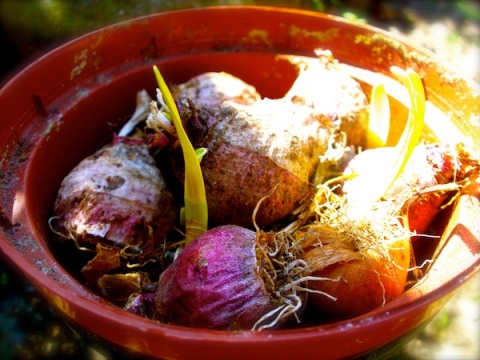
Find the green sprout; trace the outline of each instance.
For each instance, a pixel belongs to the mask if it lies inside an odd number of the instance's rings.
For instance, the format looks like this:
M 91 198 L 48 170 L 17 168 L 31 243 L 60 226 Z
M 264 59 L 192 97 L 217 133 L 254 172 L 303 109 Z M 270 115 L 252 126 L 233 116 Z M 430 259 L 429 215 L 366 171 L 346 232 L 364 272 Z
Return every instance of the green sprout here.
M 394 163 L 392 167 L 392 176 L 385 190 L 386 192 L 391 185 L 401 174 L 420 139 L 424 124 L 425 108 L 425 95 L 422 82 L 418 74 L 411 69 L 404 70 L 396 66 L 392 66 L 391 71 L 398 79 L 402 81 L 409 93 L 410 101 L 410 108 L 407 123 L 400 139 L 396 146 L 396 154 Z
M 395 181 L 402 173 L 420 139 L 424 124 L 425 106 L 425 95 L 423 85 L 419 76 L 411 69 L 404 70 L 394 65 L 391 69 L 392 73 L 401 81 L 408 90 L 410 101 L 410 105 L 408 119 L 404 130 L 400 139 L 395 147 L 394 160 L 389 171 L 383 171 L 375 177 L 376 184 L 370 184 L 369 191 L 365 194 L 361 203 L 363 209 L 369 209 L 385 194 Z M 390 112 L 386 110 L 388 103 L 382 87 L 377 87 L 372 97 L 372 110 L 369 126 L 370 141 L 378 145 L 385 141 L 388 133 L 389 119 Z
M 383 84 L 380 83 L 373 86 L 371 95 L 370 110 L 369 122 L 366 142 L 367 148 L 385 147 L 389 133 L 390 121 L 390 110 L 388 97 Z
M 183 153 L 185 165 L 184 203 L 185 230 L 185 243 L 186 245 L 206 231 L 208 226 L 208 211 L 203 176 L 200 165 L 201 159 L 205 152 L 205 149 L 199 149 L 195 151 L 183 127 L 177 107 L 170 91 L 157 66 L 153 68 L 159 88 L 169 112 L 169 114 L 176 130 Z

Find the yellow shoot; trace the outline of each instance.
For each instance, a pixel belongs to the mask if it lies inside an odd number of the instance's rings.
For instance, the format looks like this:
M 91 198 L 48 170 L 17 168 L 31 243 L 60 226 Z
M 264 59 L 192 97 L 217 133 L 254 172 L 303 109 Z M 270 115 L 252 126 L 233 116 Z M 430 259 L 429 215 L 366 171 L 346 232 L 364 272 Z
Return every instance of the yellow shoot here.
M 374 148 L 387 146 L 386 144 L 389 132 L 390 118 L 390 110 L 388 96 L 385 90 L 384 85 L 380 83 L 373 86 L 372 91 L 370 105 L 370 112 L 366 143 L 367 148 Z
M 410 97 L 410 108 L 409 115 L 405 129 L 399 141 L 396 146 L 395 160 L 391 172 L 392 176 L 385 189 L 384 193 L 401 174 L 411 155 L 420 139 L 424 124 L 425 108 L 425 95 L 423 85 L 419 76 L 411 69 L 404 70 L 398 67 L 394 66 L 390 68 L 392 72 L 406 87 Z
M 171 93 L 162 76 L 157 66 L 153 68 L 160 91 L 168 108 L 182 148 L 184 158 L 185 166 L 184 202 L 185 202 L 184 214 L 185 218 L 186 236 L 185 241 L 187 244 L 205 232 L 208 226 L 208 211 L 203 176 L 201 171 L 200 162 L 205 150 L 195 151 L 183 127 L 177 107 Z
M 365 191 L 349 198 L 349 213 L 353 216 L 361 216 L 367 211 L 385 194 L 394 182 L 402 173 L 420 139 L 424 123 L 425 105 L 425 96 L 423 86 L 421 80 L 417 74 L 411 69 L 403 70 L 397 67 L 392 67 L 391 71 L 404 85 L 408 90 L 410 101 L 410 106 L 408 118 L 405 128 L 399 141 L 395 147 L 392 164 L 387 168 L 383 168 L 376 172 L 373 178 L 367 176 L 361 180 L 364 183 Z M 385 123 L 390 123 L 390 118 L 374 119 L 374 121 Z M 384 117 L 387 112 L 382 111 Z M 378 116 L 380 112 L 373 115 Z

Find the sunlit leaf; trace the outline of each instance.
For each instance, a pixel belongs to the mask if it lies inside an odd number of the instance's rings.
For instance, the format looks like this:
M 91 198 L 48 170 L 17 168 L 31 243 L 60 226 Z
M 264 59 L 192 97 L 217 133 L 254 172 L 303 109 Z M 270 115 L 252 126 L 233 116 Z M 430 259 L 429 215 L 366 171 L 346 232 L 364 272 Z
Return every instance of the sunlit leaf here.
M 367 148 L 385 147 L 389 133 L 390 123 L 390 109 L 388 97 L 383 84 L 377 84 L 373 86 L 372 91 L 370 105 L 370 113 L 367 137 Z
M 177 133 L 183 153 L 185 165 L 185 173 L 184 196 L 185 205 L 184 210 L 186 233 L 186 242 L 187 244 L 207 230 L 208 222 L 208 213 L 204 182 L 200 164 L 200 160 L 205 150 L 201 150 L 197 153 L 194 149 L 183 127 L 177 107 L 169 89 L 158 69 L 155 65 L 153 68 L 158 84 L 166 105 L 170 111 L 171 117 Z

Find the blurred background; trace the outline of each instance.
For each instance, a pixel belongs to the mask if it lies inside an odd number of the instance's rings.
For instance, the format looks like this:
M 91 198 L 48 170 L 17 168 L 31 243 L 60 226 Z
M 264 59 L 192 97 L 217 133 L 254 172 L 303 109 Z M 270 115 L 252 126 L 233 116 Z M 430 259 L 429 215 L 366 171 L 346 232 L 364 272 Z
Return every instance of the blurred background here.
M 257 1 L 251 0 L 197 0 L 0 0 L 0 84 L 6 83 L 15 73 L 46 52 L 75 37 L 103 26 L 130 18 L 160 11 L 214 5 L 262 5 L 292 7 L 325 12 L 385 29 L 402 37 L 411 43 L 429 49 L 452 66 L 467 79 L 480 84 L 480 5 L 478 1 L 404 0 L 272 0 Z M 96 343 L 76 332 L 55 315 L 49 306 L 23 278 L 2 258 L 0 252 L 0 359 L 54 359 L 58 358 L 103 359 L 124 359 L 123 355 L 116 353 L 104 344 Z M 457 295 L 432 321 L 419 335 L 404 347 L 391 359 L 480 359 L 480 274 L 462 287 Z

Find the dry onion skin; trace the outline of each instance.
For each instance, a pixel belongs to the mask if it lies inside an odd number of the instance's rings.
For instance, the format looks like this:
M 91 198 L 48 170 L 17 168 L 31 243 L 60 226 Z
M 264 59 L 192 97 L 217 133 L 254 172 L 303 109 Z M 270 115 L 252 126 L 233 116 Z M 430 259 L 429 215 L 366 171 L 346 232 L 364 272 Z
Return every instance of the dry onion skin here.
M 386 167 L 380 167 L 372 174 L 352 171 L 360 186 L 346 195 L 336 193 L 342 186 L 334 179 L 319 185 L 313 206 L 307 212 L 307 216 L 313 216 L 314 220 L 306 224 L 301 230 L 299 239 L 300 245 L 305 251 L 303 258 L 311 267 L 313 276 L 329 278 L 338 278 L 342 280 L 335 283 L 318 281 L 308 285 L 317 292 L 311 294 L 309 304 L 318 312 L 341 318 L 355 317 L 379 307 L 397 297 L 404 291 L 410 263 L 410 231 L 402 223 L 398 205 L 382 197 L 390 189 L 409 161 L 422 132 L 424 120 L 424 92 L 418 75 L 410 70 L 394 70 L 407 87 L 411 100 L 409 116 L 402 136 L 392 153 L 392 157 Z M 334 302 L 319 294 L 326 293 L 335 298 Z M 347 172 L 340 179 L 352 177 Z M 374 156 L 374 163 L 378 164 Z
M 143 140 L 116 137 L 114 141 L 80 162 L 63 180 L 57 197 L 54 210 L 57 217 L 58 229 L 67 237 L 73 237 L 78 244 L 95 243 L 100 239 L 121 246 L 137 246 L 155 239 L 160 242 L 172 229 L 175 216 L 175 205 L 162 177 Z
M 329 50 L 317 50 L 315 59 L 302 59 L 295 62 L 300 69 L 300 73 L 292 86 L 284 97 L 295 103 L 310 106 L 318 113 L 327 115 L 333 122 L 337 130 L 345 134 L 347 145 L 364 148 L 366 144 L 366 136 L 369 126 L 369 115 L 370 111 L 368 102 L 364 92 L 357 81 L 338 66 L 338 62 Z
M 160 275 L 155 294 L 155 319 L 168 323 L 186 326 L 227 330 L 250 329 L 261 329 L 274 326 L 289 316 L 299 311 L 302 306 L 302 276 L 308 272 L 304 262 L 298 262 L 295 255 L 289 249 L 277 250 L 275 260 L 283 265 L 273 269 L 272 264 L 273 257 L 265 254 L 275 247 L 274 238 L 266 234 L 261 241 L 257 241 L 257 235 L 254 231 L 235 225 L 224 225 L 209 230 L 189 244 L 167 270 Z M 287 244 L 283 239 L 277 243 Z M 293 258 L 297 263 L 292 262 Z
M 334 302 L 313 292 L 308 303 L 318 312 L 338 318 L 349 318 L 361 315 L 382 306 L 404 292 L 411 263 L 411 237 L 421 231 L 425 231 L 443 206 L 447 206 L 456 192 L 473 176 L 477 176 L 479 165 L 460 144 L 455 147 L 439 144 L 418 144 L 423 125 L 425 100 L 420 78 L 411 70 L 391 69 L 403 81 L 409 91 L 411 101 L 409 117 L 402 137 L 396 147 L 390 148 L 382 147 L 363 151 L 351 160 L 341 177 L 326 182 L 320 185 L 312 207 L 308 212 L 315 220 L 307 224 L 297 232 L 300 245 L 305 251 L 303 258 L 311 267 L 313 276 L 342 279 L 337 282 L 312 282 L 309 286 L 318 291 L 326 293 L 336 298 Z
M 384 305 L 404 292 L 409 272 L 416 265 L 411 258 L 411 240 L 418 242 L 423 238 L 430 244 L 431 239 L 428 230 L 437 215 L 453 202 L 455 198 L 470 181 L 478 176 L 480 165 L 459 143 L 456 147 L 442 144 L 421 144 L 416 146 L 404 170 L 369 212 L 364 208 L 364 216 L 358 217 L 348 211 L 349 194 L 355 196 L 358 191 L 366 191 L 364 177 L 376 172 L 373 168 L 384 169 L 392 162 L 393 148 L 378 148 L 362 152 L 349 163 L 345 171 L 346 176 L 335 181 L 325 183 L 320 186 L 315 198 L 313 209 L 315 220 L 297 232 L 299 245 L 305 252 L 302 258 L 310 265 L 313 276 L 342 280 L 335 282 L 310 282 L 309 287 L 336 297 L 335 301 L 314 293 L 309 296 L 309 304 L 318 312 L 330 317 L 349 318 L 361 315 Z M 358 177 L 351 177 L 354 172 Z
M 361 315 L 382 306 L 403 293 L 406 284 L 408 271 L 410 264 L 410 232 L 404 228 L 398 217 L 398 209 L 388 202 L 380 202 L 362 218 L 352 219 L 345 212 L 346 206 L 345 199 L 333 191 L 326 185 L 322 185 L 317 193 L 315 204 L 316 221 L 299 230 L 299 245 L 305 252 L 302 258 L 310 267 L 313 276 L 340 280 L 335 282 L 329 281 L 313 281 L 308 284 L 310 288 L 334 297 L 335 301 L 313 292 L 309 297 L 309 304 L 317 312 L 330 317 L 349 318 Z
M 318 60 L 299 64 L 299 75 L 291 88 L 284 97 L 279 99 L 259 98 L 249 84 L 244 86 L 244 92 L 239 89 L 239 81 L 234 81 L 229 75 L 208 73 L 200 75 L 174 89 L 185 128 L 194 147 L 208 149 L 201 164 L 204 177 L 211 225 L 232 224 L 253 228 L 252 213 L 260 199 L 267 193 L 275 189 L 258 210 L 255 221 L 260 227 L 269 226 L 286 219 L 304 202 L 312 198 L 314 191 L 314 184 L 326 175 L 319 172 L 319 158 L 324 155 L 330 147 L 345 148 L 344 139 L 356 138 L 357 143 L 365 143 L 365 119 L 369 109 L 366 96 L 356 81 L 336 68 L 334 63 Z M 236 91 L 225 97 L 218 94 L 223 88 L 223 81 L 236 83 Z M 208 79 L 206 87 L 200 86 L 198 92 L 193 91 L 191 85 L 200 83 L 204 79 Z M 180 178 L 184 178 L 180 160 L 173 164 Z M 211 82 L 220 82 L 217 90 Z M 314 99 L 307 94 L 317 94 Z
M 156 313 L 160 321 L 167 323 L 193 327 L 220 329 L 239 329 L 246 326 L 250 327 L 265 313 L 273 309 L 273 303 L 256 271 L 255 254 L 255 232 L 235 225 L 215 228 L 205 233 L 190 243 L 167 269 L 160 276 L 155 296 Z
M 468 163 L 478 170 L 477 165 L 464 152 L 465 161 L 458 167 L 444 147 L 429 144 L 430 155 L 442 160 L 424 159 L 432 169 L 433 175 L 422 177 L 421 184 L 415 188 L 415 168 L 425 152 L 418 145 L 423 124 L 424 102 L 423 89 L 417 75 L 410 70 L 393 69 L 394 73 L 401 76 L 411 95 L 412 103 L 407 125 L 399 144 L 393 149 L 382 148 L 381 152 L 389 152 L 391 167 L 386 177 L 379 176 L 366 187 L 351 190 L 355 181 L 361 178 L 363 184 L 370 181 L 357 167 L 359 155 L 347 167 L 356 177 L 347 171 L 340 177 L 318 184 L 312 204 L 308 199 L 299 208 L 308 208 L 303 212 L 297 212 L 298 219 L 279 232 L 264 232 L 256 222 L 264 206 L 279 187 L 264 188 L 262 195 L 256 203 L 251 219 L 240 225 L 248 227 L 251 220 L 256 230 L 256 255 L 251 251 L 253 235 L 247 228 L 229 224 L 234 220 L 224 219 L 229 225 L 222 225 L 206 232 L 187 246 L 174 262 L 160 277 L 154 289 L 133 297 L 127 306 L 130 311 L 141 314 L 147 314 L 160 321 L 187 326 L 221 329 L 250 329 L 257 330 L 284 325 L 286 319 L 293 316 L 299 321 L 305 305 L 328 317 L 349 318 L 364 314 L 391 301 L 404 291 L 411 262 L 411 237 L 413 233 L 408 225 L 408 213 L 415 198 L 435 181 L 448 182 L 452 175 L 472 173 L 463 166 Z M 224 143 L 237 145 L 236 155 L 249 147 L 241 139 L 250 126 L 250 120 L 268 137 L 271 121 L 257 125 L 272 113 L 269 104 L 278 100 L 264 99 L 244 105 L 229 97 L 225 100 L 214 92 L 214 103 L 221 106 L 209 108 L 198 106 L 188 99 L 179 100 L 180 113 L 190 138 L 195 147 L 204 146 L 208 152 L 202 157 L 202 168 L 206 181 L 206 192 L 210 190 L 208 169 L 204 166 L 209 155 L 225 148 Z M 296 94 L 275 103 L 283 111 L 290 108 L 297 124 L 308 114 L 307 124 L 316 126 L 320 123 L 332 125 L 333 118 L 314 110 L 315 99 L 300 98 L 301 91 L 294 87 Z M 319 160 L 330 161 L 327 151 L 336 150 L 338 144 L 332 145 L 331 141 L 338 128 L 326 126 L 329 136 L 322 154 L 317 154 Z M 227 189 L 219 179 L 213 184 L 221 189 L 216 198 L 209 198 L 217 203 Z M 358 193 L 369 193 L 371 189 L 376 189 L 365 199 L 363 211 L 358 202 Z M 398 194 L 398 183 L 415 190 L 402 196 Z M 228 202 L 229 208 L 222 208 L 225 213 L 232 210 L 233 202 Z M 278 253 L 289 255 L 279 259 L 271 256 Z M 230 126 L 237 130 L 224 138 Z M 288 132 L 293 124 L 286 122 L 289 126 L 280 129 Z M 251 301 L 259 301 L 260 306 L 249 306 Z M 225 308 L 226 312 L 212 311 L 211 305 L 216 309 Z M 230 177 L 238 181 L 238 176 L 232 172 Z M 321 114 L 319 118 L 311 119 L 312 114 Z M 262 119 L 255 118 L 253 114 L 262 114 Z M 237 277 L 245 280 L 240 282 L 232 280 Z M 246 128 L 234 126 L 247 123 Z M 279 150 L 272 152 L 288 156 Z M 229 158 L 229 164 L 239 164 Z M 209 210 L 216 207 L 209 202 Z M 225 242 L 225 233 L 231 239 Z M 254 150 L 261 149 L 261 142 Z M 283 190 L 278 193 L 291 195 Z M 249 250 L 245 256 L 245 245 Z
M 307 271 L 306 263 L 296 256 L 296 248 L 290 245 L 289 237 L 277 234 L 269 236 L 256 227 L 257 232 L 235 225 L 223 225 L 206 231 L 205 189 L 203 185 L 203 174 L 198 171 L 199 166 L 193 147 L 184 130 L 173 98 L 158 69 L 154 67 L 159 87 L 159 100 L 165 108 L 162 113 L 166 119 L 171 118 L 178 134 L 185 161 L 185 200 L 186 234 L 185 247 L 168 268 L 161 274 L 155 288 L 154 305 L 150 293 L 134 296 L 128 303 L 125 308 L 135 313 L 151 314 L 154 318 L 164 322 L 187 326 L 217 329 L 261 329 L 274 326 L 302 308 L 303 300 L 297 292 L 303 292 L 301 284 L 306 282 L 307 277 L 303 276 Z M 259 201 L 252 214 L 254 219 L 261 203 Z M 192 240 L 188 238 L 189 233 L 198 235 Z M 145 310 L 153 304 L 155 310 Z M 269 198 L 267 193 L 261 200 Z
M 189 100 L 198 106 L 203 106 L 211 108 L 218 107 L 227 103 L 233 103 L 245 105 L 250 105 L 261 99 L 261 96 L 253 86 L 248 84 L 237 77 L 225 72 L 207 72 L 194 77 L 186 82 L 176 86 L 176 90 L 182 98 Z
M 421 144 L 416 146 L 408 163 L 399 177 L 382 197 L 390 200 L 401 208 L 401 213 L 405 214 L 407 218 L 406 222 L 411 232 L 417 235 L 425 234 L 432 222 L 439 213 L 460 190 L 478 170 L 478 162 L 464 148 L 463 144 L 452 145 L 448 144 Z M 383 168 L 392 162 L 393 148 L 388 147 L 365 150 L 354 158 L 345 169 L 345 174 L 356 174 L 364 178 L 376 172 L 372 168 Z M 362 191 L 362 184 L 358 176 L 348 179 L 343 185 L 342 190 L 346 197 L 351 193 Z
M 95 252 L 95 257 L 81 270 L 89 283 L 97 285 L 97 280 L 107 273 L 134 264 L 141 264 L 150 260 L 155 260 L 164 244 L 166 236 L 172 232 L 177 218 L 177 206 L 150 154 L 145 140 L 126 137 L 115 137 L 113 141 L 79 163 L 63 180 L 59 189 L 54 208 L 54 216 L 49 220 L 58 241 L 73 241 L 79 249 Z
M 105 297 L 123 303 L 126 311 L 166 323 L 192 327 L 227 330 L 277 328 L 289 325 L 292 318 L 300 323 L 306 307 L 330 319 L 355 317 L 382 306 L 404 292 L 412 258 L 411 236 L 426 232 L 439 211 L 453 202 L 454 197 L 478 170 L 478 164 L 460 144 L 455 147 L 419 143 L 424 111 L 424 94 L 418 76 L 410 70 L 392 69 L 409 90 L 412 100 L 406 131 L 395 148 L 385 148 L 383 141 L 388 131 L 381 119 L 389 116 L 382 87 L 375 87 L 370 107 L 359 84 L 336 67 L 336 62 L 328 51 L 314 60 L 298 60 L 299 75 L 289 91 L 280 99 L 262 98 L 252 86 L 227 73 L 205 73 L 173 87 L 173 97 L 158 70 L 154 67 L 159 85 L 155 102 L 144 92 L 138 94 L 136 111 L 114 142 L 104 149 L 141 144 L 140 169 L 151 181 L 161 175 L 149 154 L 156 150 L 164 165 L 168 161 L 177 180 L 176 189 L 184 189 L 182 216 L 176 233 L 172 235 L 178 208 L 164 182 L 140 185 L 159 198 L 142 195 L 147 204 L 134 201 L 128 213 L 146 213 L 152 203 L 158 204 L 148 222 L 129 232 L 116 229 L 106 217 L 88 231 L 79 232 L 79 223 L 88 216 L 96 217 L 97 212 L 73 210 L 82 197 L 65 184 L 60 192 L 76 194 L 71 198 L 60 194 L 56 205 L 55 232 L 93 250 L 96 255 L 81 271 L 90 283 L 95 283 Z M 99 183 L 92 187 L 104 190 L 121 186 L 120 175 L 105 174 L 107 184 Z M 95 159 L 105 157 L 100 152 L 84 161 L 78 170 L 95 172 Z M 352 153 L 369 143 L 381 148 L 362 151 L 344 168 Z M 149 141 L 149 148 L 142 140 L 124 137 L 134 130 Z M 157 261 L 155 269 L 141 267 L 151 256 Z M 139 270 L 128 269 L 133 259 L 140 266 Z M 369 109 L 375 113 L 369 127 L 367 120 Z M 171 250 L 158 245 L 161 237 Z M 77 174 L 80 183 L 90 180 Z M 98 198 L 109 199 L 101 190 Z M 342 176 L 332 177 L 331 169 Z M 124 217 L 122 211 L 111 218 Z M 379 176 L 378 168 L 388 175 Z

